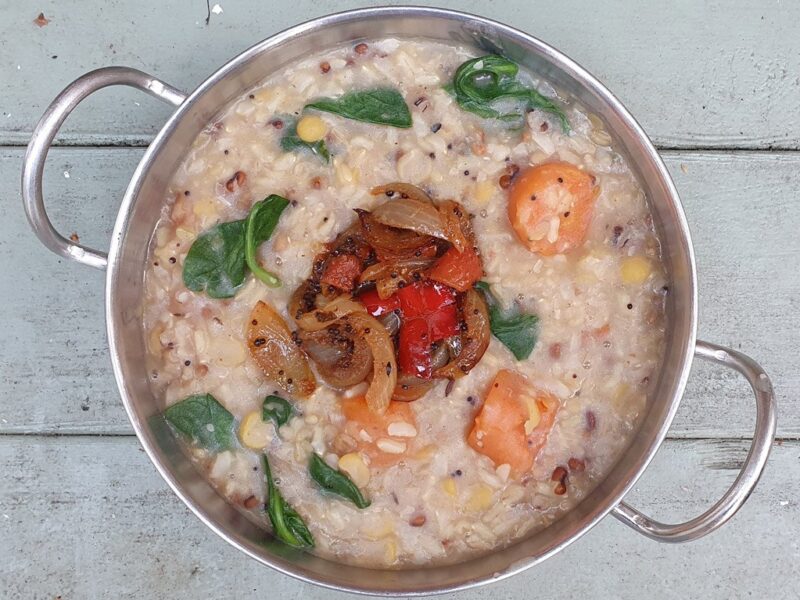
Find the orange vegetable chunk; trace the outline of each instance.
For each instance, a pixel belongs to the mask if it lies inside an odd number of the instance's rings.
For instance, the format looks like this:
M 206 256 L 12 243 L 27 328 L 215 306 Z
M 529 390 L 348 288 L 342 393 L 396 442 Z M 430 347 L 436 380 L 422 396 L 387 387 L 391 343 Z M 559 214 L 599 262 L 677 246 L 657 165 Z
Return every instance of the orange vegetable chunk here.
M 451 247 L 445 254 L 441 256 L 430 271 L 429 277 L 434 280 L 445 284 L 460 292 L 464 292 L 471 288 L 483 275 L 482 261 L 473 248 L 466 248 L 463 252 L 459 252 L 455 247 Z
M 518 477 L 530 470 L 537 455 L 546 442 L 560 404 L 557 398 L 548 393 L 534 389 L 525 377 L 516 372 L 504 369 L 499 371 L 492 383 L 483 406 L 476 416 L 467 441 L 474 450 L 490 458 L 497 466 L 509 464 L 513 476 Z
M 393 436 L 389 434 L 389 425 L 393 423 L 406 423 L 416 428 L 416 419 L 410 404 L 405 402 L 392 401 L 382 415 L 370 410 L 363 395 L 351 398 L 342 399 L 340 405 L 346 421 L 345 432 L 356 440 L 359 451 L 368 458 L 370 466 L 385 467 L 392 465 L 407 457 L 413 441 L 413 438 Z M 387 452 L 379 447 L 387 442 L 392 442 L 391 446 L 405 445 L 405 450 L 398 452 Z
M 594 176 L 567 162 L 553 162 L 532 167 L 520 173 L 510 189 L 508 211 L 512 226 L 520 242 L 532 251 L 545 256 L 569 252 L 583 243 L 590 224 L 595 200 L 599 192 Z

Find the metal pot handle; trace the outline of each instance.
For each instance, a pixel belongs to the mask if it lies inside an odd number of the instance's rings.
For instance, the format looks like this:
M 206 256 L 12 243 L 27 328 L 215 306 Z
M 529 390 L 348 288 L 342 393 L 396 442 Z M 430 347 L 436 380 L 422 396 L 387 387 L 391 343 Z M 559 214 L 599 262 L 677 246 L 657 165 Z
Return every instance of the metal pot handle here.
M 46 212 L 42 190 L 42 180 L 45 161 L 52 142 L 67 117 L 81 101 L 97 90 L 114 85 L 125 85 L 138 89 L 175 106 L 180 105 L 187 97 L 183 92 L 141 71 L 126 67 L 108 67 L 95 70 L 85 74 L 67 86 L 48 107 L 35 128 L 28 146 L 23 166 L 22 179 L 22 196 L 29 223 L 43 244 L 56 254 L 99 269 L 105 269 L 107 262 L 107 254 L 68 240 L 55 230 Z
M 615 517 L 638 532 L 657 541 L 675 543 L 692 541 L 702 537 L 721 527 L 738 511 L 755 487 L 765 466 L 775 434 L 776 426 L 776 405 L 771 382 L 761 367 L 749 357 L 731 349 L 698 340 L 695 351 L 695 356 L 732 368 L 746 377 L 754 393 L 756 401 L 756 426 L 751 447 L 737 478 L 720 500 L 703 514 L 685 523 L 665 524 L 651 519 L 622 501 L 612 512 Z

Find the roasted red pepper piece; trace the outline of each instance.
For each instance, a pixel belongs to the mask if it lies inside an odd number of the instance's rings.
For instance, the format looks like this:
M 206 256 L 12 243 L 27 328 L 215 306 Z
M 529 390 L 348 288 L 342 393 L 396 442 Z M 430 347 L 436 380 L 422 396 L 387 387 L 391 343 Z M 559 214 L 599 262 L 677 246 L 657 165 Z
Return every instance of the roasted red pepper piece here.
M 357 298 L 365 307 L 368 313 L 374 317 L 379 317 L 400 308 L 400 304 L 399 300 L 395 294 L 385 299 L 381 299 L 377 291 L 373 289 L 360 294 Z
M 454 248 L 450 248 L 445 254 L 441 256 L 431 269 L 429 277 L 434 280 L 446 284 L 460 292 L 464 292 L 471 288 L 482 276 L 483 272 L 480 258 L 473 248 L 468 248 L 460 253 Z
M 459 332 L 458 313 L 456 305 L 456 293 L 452 288 L 438 283 L 426 281 L 404 287 L 397 292 L 403 320 L 400 330 L 399 351 L 400 367 L 402 371 L 426 378 L 431 377 L 431 343 L 455 335 Z
M 460 330 L 458 319 L 458 312 L 455 304 L 449 304 L 442 307 L 425 318 L 429 326 L 430 338 L 430 342 L 435 342 L 458 334 Z
M 357 296 L 370 314 L 377 317 L 399 309 L 401 314 L 401 324 L 399 332 L 398 353 L 399 368 L 403 372 L 427 379 L 432 376 L 431 357 L 431 343 L 459 334 L 460 330 L 455 290 L 440 283 L 425 281 L 403 287 L 395 294 L 383 300 L 374 289 Z
M 424 318 L 414 318 L 416 319 L 405 320 L 400 327 L 399 334 L 398 364 L 401 372 L 427 379 L 432 376 L 431 357 L 431 342 L 428 324 Z
M 453 289 L 445 285 L 429 281 L 425 281 L 408 285 L 398 290 L 397 294 L 404 317 L 409 318 L 427 317 L 445 306 L 456 304 L 456 295 Z

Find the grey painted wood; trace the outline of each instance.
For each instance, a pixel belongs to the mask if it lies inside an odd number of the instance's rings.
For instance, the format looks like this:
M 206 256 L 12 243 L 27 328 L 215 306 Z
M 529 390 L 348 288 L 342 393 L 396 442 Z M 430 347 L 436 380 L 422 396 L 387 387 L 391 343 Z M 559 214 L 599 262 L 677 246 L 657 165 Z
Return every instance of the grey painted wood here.
M 603 80 L 629 107 L 659 144 L 668 147 L 697 147 L 800 148 L 800 57 L 796 45 L 800 3 L 775 0 L 760 2 L 671 2 L 645 3 L 632 0 L 597 5 L 575 0 L 551 2 L 460 0 L 427 0 L 418 2 L 479 13 L 519 27 L 563 50 Z M 181 88 L 190 90 L 230 57 L 279 30 L 315 16 L 374 3 L 363 0 L 336 2 L 298 0 L 288 3 L 220 0 L 224 13 L 212 15 L 210 25 L 205 27 L 206 6 L 202 0 L 187 2 L 126 2 L 122 0 L 70 3 L 47 0 L 36 3 L 0 1 L 0 80 L 5 88 L 0 97 L 0 143 L 23 144 L 47 104 L 65 84 L 86 71 L 111 64 L 123 64 L 144 69 Z M 78 111 L 61 138 L 64 143 L 94 144 L 147 143 L 167 116 L 168 109 L 130 90 L 102 92 Z M 31 23 L 41 9 L 52 22 L 42 29 Z
M 28 226 L 19 195 L 19 183 L 23 153 L 23 148 L 0 149 L 0 196 L 4 212 L 0 226 L 0 301 L 5 342 L 0 347 L 0 431 L 80 431 L 105 433 L 131 432 L 114 383 L 107 347 L 103 309 L 104 274 L 57 257 L 40 244 Z M 66 235 L 77 233 L 83 242 L 101 249 L 107 248 L 114 217 L 127 182 L 142 150 L 90 150 L 69 148 L 54 150 L 47 165 L 44 191 L 49 212 L 56 227 Z
M 800 437 L 800 384 L 798 372 L 796 311 L 800 288 L 800 273 L 793 265 L 800 251 L 795 204 L 800 192 L 800 155 L 789 153 L 701 153 L 667 152 L 666 159 L 682 195 L 694 237 L 699 268 L 701 313 L 699 333 L 702 338 L 743 350 L 762 362 L 774 381 L 780 404 L 779 436 Z M 116 391 L 107 354 L 102 310 L 104 278 L 100 273 L 57 258 L 42 247 L 30 231 L 19 204 L 17 182 L 23 152 L 21 148 L 0 149 L 0 196 L 8 207 L 0 228 L 0 300 L 5 308 L 6 344 L 0 345 L 0 385 L 5 398 L 0 407 L 0 432 L 81 433 L 131 433 Z M 142 150 L 107 148 L 97 149 L 61 148 L 53 150 L 44 184 L 55 223 L 65 232 L 77 232 L 82 240 L 105 249 L 120 198 Z M 677 437 L 746 437 L 752 434 L 754 407 L 745 382 L 733 373 L 705 365 L 697 366 L 671 435 Z
M 234 550 L 193 517 L 161 480 L 134 438 L 0 436 L 0 467 L 6 475 L 0 491 L 0 596 L 7 599 L 98 598 L 273 598 L 342 599 L 350 597 L 297 582 L 263 567 Z M 772 461 L 759 487 L 738 515 L 718 532 L 695 543 L 669 546 L 649 541 L 609 517 L 580 540 L 533 571 L 482 589 L 445 597 L 466 600 L 533 597 L 546 598 L 628 598 L 657 597 L 720 599 L 741 598 L 790 598 L 800 596 L 800 553 L 794 536 L 800 515 L 795 476 L 800 453 L 800 442 L 786 443 L 773 449 Z M 661 519 L 680 519 L 700 514 L 731 481 L 746 449 L 742 442 L 696 441 L 671 441 L 666 444 L 629 498 L 632 504 Z
M 42 248 L 30 233 L 21 210 L 18 187 L 22 147 L 45 106 L 65 84 L 88 70 L 115 63 L 139 67 L 189 91 L 227 59 L 276 31 L 321 14 L 371 4 L 367 1 L 274 3 L 218 0 L 224 10 L 205 27 L 205 2 L 41 2 L 37 4 L 0 0 L 0 279 L 4 343 L 0 345 L 0 583 L 1 598 L 265 598 L 345 598 L 339 594 L 300 584 L 257 565 L 214 536 L 169 492 L 131 434 L 111 373 L 103 322 L 103 274 L 59 259 Z M 690 545 L 665 546 L 643 539 L 610 518 L 537 570 L 481 590 L 450 597 L 462 600 L 529 597 L 688 598 L 800 597 L 800 552 L 795 538 L 800 509 L 796 496 L 800 443 L 800 386 L 797 354 L 800 240 L 795 200 L 800 196 L 800 153 L 741 152 L 745 149 L 800 149 L 800 54 L 796 48 L 800 4 L 775 1 L 643 3 L 627 0 L 599 7 L 576 0 L 543 3 L 466 0 L 424 0 L 420 2 L 479 13 L 515 25 L 562 49 L 604 81 L 634 113 L 659 146 L 680 149 L 723 149 L 727 152 L 665 152 L 693 230 L 700 280 L 700 337 L 741 349 L 762 362 L 774 380 L 779 402 L 779 442 L 760 486 L 736 518 L 717 534 Z M 729 485 L 745 453 L 749 435 L 755 418 L 749 392 L 741 378 L 713 367 L 697 366 L 668 441 L 628 500 L 655 518 L 677 520 L 699 514 Z M 53 151 L 44 188 L 55 224 L 100 249 L 107 244 L 117 205 L 142 149 L 77 147 Z M 129 90 L 107 90 L 90 99 L 70 118 L 58 143 L 70 145 L 145 146 L 169 114 L 169 108 Z M 31 23 L 40 10 L 52 21 L 42 29 Z

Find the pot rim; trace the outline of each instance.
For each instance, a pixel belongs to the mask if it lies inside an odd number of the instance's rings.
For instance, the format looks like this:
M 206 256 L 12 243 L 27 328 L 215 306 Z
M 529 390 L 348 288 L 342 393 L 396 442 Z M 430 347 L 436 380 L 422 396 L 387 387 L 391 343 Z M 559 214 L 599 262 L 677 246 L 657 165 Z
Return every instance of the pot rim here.
M 511 577 L 545 560 L 580 538 L 617 506 L 647 468 L 665 438 L 682 398 L 691 368 L 696 340 L 698 299 L 695 256 L 687 221 L 674 183 L 663 161 L 648 136 L 622 103 L 597 79 L 574 61 L 550 45 L 523 31 L 488 18 L 461 11 L 406 5 L 387 7 L 363 8 L 339 12 L 312 19 L 279 32 L 254 45 L 225 63 L 199 85 L 172 114 L 148 147 L 132 176 L 123 198 L 113 230 L 108 257 L 105 298 L 105 310 L 109 347 L 114 375 L 126 412 L 137 437 L 154 466 L 175 494 L 203 523 L 224 540 L 257 561 L 295 579 L 337 591 L 384 596 L 417 596 L 446 593 L 469 589 Z M 215 85 L 252 58 L 296 37 L 337 24 L 365 19 L 405 17 L 410 15 L 420 17 L 430 16 L 488 26 L 538 52 L 567 72 L 577 81 L 602 99 L 635 135 L 642 151 L 654 165 L 677 215 L 675 225 L 686 246 L 689 279 L 686 285 L 690 292 L 689 329 L 683 354 L 683 363 L 675 379 L 675 395 L 661 425 L 631 472 L 630 477 L 581 521 L 571 536 L 552 546 L 540 555 L 517 561 L 500 573 L 444 586 L 435 584 L 407 592 L 388 591 L 378 588 L 327 581 L 321 577 L 298 572 L 269 557 L 258 554 L 251 548 L 234 538 L 206 511 L 197 506 L 185 491 L 183 485 L 159 458 L 154 446 L 145 434 L 146 424 L 141 421 L 125 388 L 123 371 L 115 333 L 119 326 L 113 308 L 117 302 L 116 294 L 120 247 L 144 177 L 153 158 L 197 100 Z

